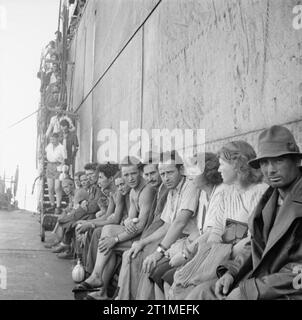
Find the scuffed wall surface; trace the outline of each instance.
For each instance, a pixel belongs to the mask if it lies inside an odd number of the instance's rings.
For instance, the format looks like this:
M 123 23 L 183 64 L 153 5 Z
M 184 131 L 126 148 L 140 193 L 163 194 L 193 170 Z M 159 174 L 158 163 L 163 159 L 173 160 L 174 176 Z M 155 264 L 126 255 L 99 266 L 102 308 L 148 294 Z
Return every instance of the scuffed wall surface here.
M 93 148 L 95 161 L 98 147 L 97 134 L 101 128 L 114 128 L 118 131 L 120 120 L 128 120 L 130 129 L 141 126 L 149 130 L 153 128 L 205 128 L 208 149 L 215 150 L 229 139 L 246 139 L 255 146 L 260 130 L 273 124 L 289 124 L 301 146 L 302 92 L 302 31 L 294 30 L 292 26 L 293 15 L 292 10 L 298 1 L 289 0 L 162 0 L 136 35 L 135 31 L 159 1 L 125 0 L 89 0 L 77 37 L 76 63 L 73 99 L 75 105 L 80 105 L 84 90 L 88 92 L 91 81 L 91 76 L 83 88 L 83 71 L 86 79 L 92 73 L 85 71 L 87 58 L 94 71 L 93 79 L 94 83 L 103 76 L 91 95 L 93 110 Z M 93 41 L 90 30 L 88 38 L 84 33 L 95 22 L 95 46 L 90 45 Z M 81 132 L 81 145 L 87 138 L 87 132 Z M 134 36 L 121 54 L 116 56 L 131 37 Z M 91 64 L 91 52 L 94 46 L 94 64 Z
M 227 136 L 240 134 L 251 130 L 260 129 L 272 124 L 295 120 L 301 117 L 301 104 L 299 104 L 299 84 L 301 80 L 302 65 L 291 58 L 302 56 L 301 45 L 302 35 L 294 31 L 291 24 L 293 1 L 215 1 L 164 1 L 145 25 L 144 53 L 145 57 L 144 96 L 144 126 L 149 128 L 160 127 L 172 128 L 177 127 L 206 128 L 207 140 L 220 139 Z M 267 20 L 267 9 L 269 14 Z
M 159 1 L 159 0 L 98 0 L 95 7 L 96 13 L 96 34 L 95 63 L 95 73 L 94 75 L 95 81 L 101 76 L 128 41 L 133 35 Z
M 133 128 L 139 128 L 141 124 L 141 107 L 142 103 L 141 98 L 141 82 L 142 58 L 141 54 L 142 40 L 142 32 L 139 31 L 129 45 L 122 53 L 119 58 L 105 76 L 103 80 L 98 86 L 93 95 L 94 107 L 94 117 L 93 121 L 94 137 L 94 150 L 97 150 L 100 144 L 97 138 L 99 131 L 103 128 L 108 128 L 113 129 L 119 136 L 120 121 L 128 121 L 129 126 L 129 130 Z

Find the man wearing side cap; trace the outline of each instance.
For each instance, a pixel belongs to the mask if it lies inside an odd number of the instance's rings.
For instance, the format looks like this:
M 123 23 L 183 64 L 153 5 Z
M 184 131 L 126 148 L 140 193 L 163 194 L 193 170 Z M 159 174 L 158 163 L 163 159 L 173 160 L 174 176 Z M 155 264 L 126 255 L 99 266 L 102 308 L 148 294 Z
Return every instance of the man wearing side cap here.
M 302 156 L 292 134 L 287 128 L 280 126 L 273 126 L 260 134 L 258 142 L 258 157 L 248 162 L 252 167 L 261 169 L 266 180 L 270 187 L 259 202 L 252 215 L 249 222 L 251 241 L 233 261 L 229 261 L 217 268 L 217 275 L 221 277 L 215 284 L 205 283 L 194 289 L 195 295 L 197 290 L 200 299 L 256 300 L 289 299 L 302 299 L 302 290 L 295 285 L 298 270 L 302 265 L 302 172 L 300 165 Z

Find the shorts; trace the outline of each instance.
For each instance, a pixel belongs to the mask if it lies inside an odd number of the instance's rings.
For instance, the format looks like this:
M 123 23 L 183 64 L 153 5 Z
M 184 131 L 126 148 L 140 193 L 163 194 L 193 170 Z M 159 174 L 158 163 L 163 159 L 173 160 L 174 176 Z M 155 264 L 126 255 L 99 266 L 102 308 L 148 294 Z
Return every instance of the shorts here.
M 57 170 L 57 167 L 61 164 L 59 163 L 52 163 L 48 162 L 47 164 L 46 173 L 46 178 L 49 179 L 53 179 L 58 180 L 61 173 L 61 172 Z

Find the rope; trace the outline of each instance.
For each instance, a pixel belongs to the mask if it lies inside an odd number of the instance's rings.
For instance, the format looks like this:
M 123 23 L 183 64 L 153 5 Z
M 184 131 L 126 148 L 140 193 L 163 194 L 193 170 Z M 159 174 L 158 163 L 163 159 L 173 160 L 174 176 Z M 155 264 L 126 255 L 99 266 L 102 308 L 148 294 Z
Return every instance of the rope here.
M 14 127 L 27 119 L 31 117 L 40 111 L 39 110 L 38 108 L 37 110 L 30 114 L 18 121 L 12 124 L 5 129 L 0 132 L 1 133 L 6 130 L 8 130 Z
M 96 82 L 89 91 L 75 110 L 75 112 L 79 112 L 78 111 L 90 95 L 96 87 L 105 76 L 112 66 L 123 52 L 128 45 L 131 41 L 141 29 L 149 18 L 157 8 L 161 2 L 163 0 L 159 0 L 159 1 L 145 19 L 141 24 L 135 31 L 133 34 L 122 48 L 118 53 L 111 63 L 109 65 L 104 72 L 98 79 Z

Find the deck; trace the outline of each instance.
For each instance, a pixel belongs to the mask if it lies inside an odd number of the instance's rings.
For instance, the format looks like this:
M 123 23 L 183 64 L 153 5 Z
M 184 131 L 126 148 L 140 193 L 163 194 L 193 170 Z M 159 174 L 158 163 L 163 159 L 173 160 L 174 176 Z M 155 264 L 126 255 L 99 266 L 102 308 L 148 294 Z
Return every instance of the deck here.
M 0 210 L 0 266 L 5 266 L 7 273 L 7 283 L 5 289 L 5 284 L 2 279 L 4 268 L 0 267 L 0 300 L 73 300 L 72 288 L 74 284 L 71 278 L 71 273 L 74 261 L 58 259 L 49 249 L 45 249 L 43 244 L 40 240 L 39 233 L 39 217 L 31 212 L 19 210 L 8 212 Z

